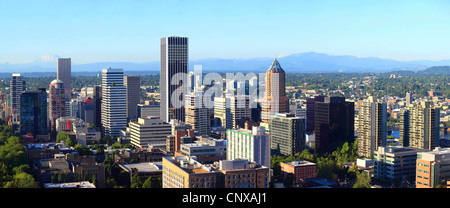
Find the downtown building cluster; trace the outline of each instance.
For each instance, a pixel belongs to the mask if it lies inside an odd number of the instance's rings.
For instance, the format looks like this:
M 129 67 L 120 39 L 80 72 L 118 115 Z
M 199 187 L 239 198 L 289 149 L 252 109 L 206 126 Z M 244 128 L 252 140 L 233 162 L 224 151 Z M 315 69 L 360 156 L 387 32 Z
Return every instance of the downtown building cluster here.
M 445 157 L 449 150 L 441 145 L 439 135 L 440 111 L 429 102 L 413 102 L 411 94 L 407 94 L 408 106 L 399 111 L 400 125 L 400 137 L 396 146 L 388 138 L 387 120 L 391 113 L 385 101 L 371 96 L 364 100 L 354 101 L 341 96 L 320 95 L 314 94 L 298 105 L 288 98 L 286 86 L 286 73 L 277 59 L 270 63 L 263 79 L 233 80 L 222 79 L 213 84 L 201 82 L 206 76 L 188 70 L 189 45 L 187 37 L 168 36 L 160 39 L 160 69 L 159 102 L 151 103 L 140 100 L 140 76 L 126 76 L 123 68 L 103 68 L 101 74 L 101 85 L 85 88 L 81 96 L 72 99 L 71 76 L 71 58 L 58 59 L 57 78 L 49 84 L 49 88 L 29 91 L 21 74 L 13 74 L 10 86 L 10 111 L 3 117 L 12 125 L 17 125 L 22 139 L 35 151 L 35 143 L 53 143 L 60 132 L 67 132 L 77 143 L 87 147 L 109 137 L 122 144 L 131 144 L 134 148 L 121 150 L 114 158 L 118 165 L 132 176 L 136 174 L 144 178 L 160 176 L 163 188 L 268 188 L 274 173 L 271 169 L 271 157 L 275 155 L 288 157 L 298 154 L 306 149 L 321 154 L 331 153 L 344 143 L 358 143 L 358 162 L 370 163 L 365 170 L 373 177 L 391 183 L 401 181 L 419 187 L 435 187 L 450 177 L 445 173 L 448 162 Z M 63 156 L 59 152 L 72 153 L 76 150 L 66 150 L 56 145 L 56 150 L 43 158 L 35 157 L 37 166 L 43 170 L 51 166 L 61 168 L 55 171 L 77 173 L 83 174 L 83 170 L 90 170 L 100 188 L 105 186 L 104 165 L 92 161 L 92 157 Z M 280 163 L 282 179 L 294 176 L 293 184 L 298 184 L 317 179 L 318 169 L 313 161 L 292 161 Z M 258 97 L 249 92 L 252 87 L 265 90 Z M 206 93 L 218 86 L 224 93 L 220 95 Z M 41 181 L 48 184 L 50 175 L 41 175 Z

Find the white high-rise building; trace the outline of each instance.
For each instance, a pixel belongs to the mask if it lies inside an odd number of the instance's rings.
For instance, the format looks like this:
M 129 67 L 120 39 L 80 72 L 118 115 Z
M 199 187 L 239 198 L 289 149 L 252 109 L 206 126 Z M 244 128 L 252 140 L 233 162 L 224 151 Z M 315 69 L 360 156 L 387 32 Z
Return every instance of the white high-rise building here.
M 102 125 L 102 134 L 108 136 L 119 136 L 120 131 L 126 129 L 127 123 L 127 110 L 126 91 L 126 87 L 123 83 L 123 69 L 117 69 L 110 68 L 102 70 L 102 101 L 101 105 L 102 113 L 101 121 Z
M 271 143 L 269 134 L 265 134 L 265 127 L 253 127 L 252 130 L 242 129 L 238 129 L 234 130 L 228 129 L 227 132 L 227 160 L 244 159 L 255 162 L 266 167 L 270 167 L 271 162 L 270 159 L 271 152 L 270 147 Z

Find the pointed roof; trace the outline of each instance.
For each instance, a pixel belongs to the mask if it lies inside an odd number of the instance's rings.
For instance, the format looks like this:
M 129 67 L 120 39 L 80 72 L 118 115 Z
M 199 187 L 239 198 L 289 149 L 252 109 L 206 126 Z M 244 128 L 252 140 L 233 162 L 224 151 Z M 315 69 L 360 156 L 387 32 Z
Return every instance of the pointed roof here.
M 275 58 L 270 67 L 268 70 L 269 71 L 278 73 L 283 72 L 285 71 L 281 68 L 281 66 L 277 60 L 276 58 Z

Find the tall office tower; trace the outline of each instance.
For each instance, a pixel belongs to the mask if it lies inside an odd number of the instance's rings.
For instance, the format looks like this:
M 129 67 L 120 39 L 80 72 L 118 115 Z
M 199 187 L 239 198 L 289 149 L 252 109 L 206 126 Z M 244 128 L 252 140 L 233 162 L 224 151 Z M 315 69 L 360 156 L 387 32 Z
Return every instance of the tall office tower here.
M 234 129 L 236 130 L 227 129 L 227 160 L 244 159 L 255 162 L 261 165 L 268 167 L 271 165 L 270 158 L 270 136 L 267 134 L 265 134 L 265 127 L 253 127 L 252 130 L 242 129 Z
M 204 99 L 203 93 L 200 91 L 195 91 L 192 93 L 190 93 L 185 96 L 185 117 L 186 115 L 185 122 L 186 124 L 192 126 L 192 130 L 199 132 L 200 135 L 210 135 L 210 120 L 209 115 L 210 117 L 209 99 Z
M 127 117 L 130 118 L 137 118 L 137 106 L 140 102 L 140 77 L 138 76 L 124 76 L 124 84 L 126 87 L 127 107 Z
M 448 185 L 448 181 L 450 180 L 450 173 L 448 170 L 450 163 L 450 148 L 443 148 L 437 147 L 432 151 L 419 152 L 417 155 L 417 159 L 415 176 L 416 182 L 416 188 L 436 188 L 440 185 Z
M 140 147 L 149 145 L 155 147 L 159 147 L 165 150 L 166 144 L 166 139 L 168 135 L 171 135 L 171 125 L 159 119 L 153 118 L 148 119 L 146 118 L 138 118 L 137 121 L 130 121 L 129 123 L 131 144 L 137 147 Z
M 249 95 L 237 95 L 224 93 L 222 97 L 214 97 L 214 114 L 215 120 L 222 124 L 220 125 L 228 129 L 243 128 L 246 121 L 251 119 L 251 113 Z
M 161 38 L 161 58 L 160 65 L 161 63 L 160 82 L 160 98 L 161 114 L 160 118 L 165 122 L 169 122 L 172 119 L 176 119 L 185 122 L 185 110 L 183 101 L 185 94 L 185 89 L 176 89 L 183 85 L 187 85 L 187 81 L 188 59 L 188 37 L 175 37 L 171 36 L 167 37 Z M 176 90 L 183 92 L 176 94 Z
M 17 73 L 14 73 L 10 82 L 10 89 L 11 109 L 11 120 L 13 124 L 15 124 L 19 123 L 20 119 L 20 93 L 26 90 L 26 81 L 24 81 L 22 75 Z
M 123 84 L 123 69 L 118 69 L 108 68 L 106 69 L 102 69 L 102 102 L 101 107 L 102 111 L 101 115 L 102 131 L 102 135 L 111 136 L 118 137 L 121 130 L 125 130 L 127 125 L 127 113 L 126 88 Z
M 375 98 L 371 96 L 366 102 L 362 102 L 359 108 L 358 139 L 358 152 L 359 156 L 367 158 L 371 157 L 374 152 L 377 151 L 378 147 L 386 145 L 387 129 L 386 130 L 387 118 L 387 108 L 386 103 L 378 102 Z
M 406 95 L 406 107 L 407 107 L 411 106 L 409 105 L 412 104 L 413 101 L 412 94 L 411 92 L 407 92 Z
M 262 102 L 262 107 L 261 118 L 262 122 L 269 123 L 270 117 L 278 113 L 289 113 L 289 101 L 286 95 L 285 88 L 285 73 L 277 60 L 278 59 L 274 59 L 271 66 L 266 72 L 266 90 L 265 95 Z
M 51 82 L 49 88 L 49 116 L 51 124 L 51 129 L 55 129 L 56 125 L 56 119 L 63 116 L 66 116 L 66 113 L 65 106 L 66 108 L 65 90 L 64 86 L 63 81 L 56 79 Z
M 294 154 L 302 151 L 305 147 L 306 139 L 305 124 L 305 118 L 297 117 L 293 114 L 280 114 L 273 116 L 270 120 L 269 127 L 270 131 L 271 149 L 273 154 L 280 155 L 294 155 Z
M 415 147 L 429 150 L 433 150 L 435 147 L 439 147 L 439 134 L 440 112 L 439 108 L 431 107 L 431 102 L 422 102 L 415 104 L 408 109 L 401 118 L 401 127 L 404 131 L 400 130 L 400 142 L 411 147 Z
M 307 98 L 306 105 L 306 129 L 307 133 L 311 133 L 314 131 L 315 125 L 315 103 L 318 102 L 324 102 L 324 100 L 325 96 L 316 96 L 313 98 Z
M 102 96 L 102 89 L 101 85 L 95 85 L 94 88 L 93 97 L 95 105 L 95 126 L 99 128 L 101 127 L 101 116 L 102 108 L 101 110 Z
M 64 85 L 65 93 L 65 98 L 68 100 L 72 99 L 71 98 L 71 58 L 58 58 L 57 61 L 57 79 L 62 81 Z
M 22 122 L 20 124 L 20 135 L 26 135 L 29 133 L 33 136 L 43 135 L 48 134 L 48 130 L 47 121 L 48 118 L 47 113 L 48 108 L 47 105 L 47 94 L 45 88 L 43 88 L 36 91 L 26 91 L 20 94 L 20 118 L 22 118 Z
M 345 102 L 345 97 L 325 97 L 324 102 L 315 102 L 315 150 L 320 153 L 328 152 L 330 153 L 336 149 L 341 143 L 346 142 L 354 142 L 354 102 Z

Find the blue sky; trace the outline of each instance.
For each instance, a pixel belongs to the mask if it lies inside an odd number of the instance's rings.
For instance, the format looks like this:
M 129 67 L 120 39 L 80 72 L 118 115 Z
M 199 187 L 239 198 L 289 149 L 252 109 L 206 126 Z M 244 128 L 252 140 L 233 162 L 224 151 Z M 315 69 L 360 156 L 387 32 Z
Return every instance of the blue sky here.
M 64 57 L 71 57 L 73 63 L 88 63 L 106 61 L 146 62 L 159 60 L 159 42 L 161 37 L 170 36 L 188 36 L 190 43 L 189 54 L 191 60 L 207 58 L 239 58 L 276 57 L 296 53 L 315 51 L 335 55 L 353 55 L 363 57 L 371 56 L 401 60 L 435 60 L 450 59 L 450 1 L 425 1 L 403 0 L 387 1 L 382 0 L 364 1 L 323 0 L 315 1 L 277 1 L 253 0 L 241 1 L 200 1 L 172 0 L 118 1 L 112 0 L 78 1 L 8 1 L 0 0 L 0 63 L 29 63 L 46 54 L 54 54 Z

